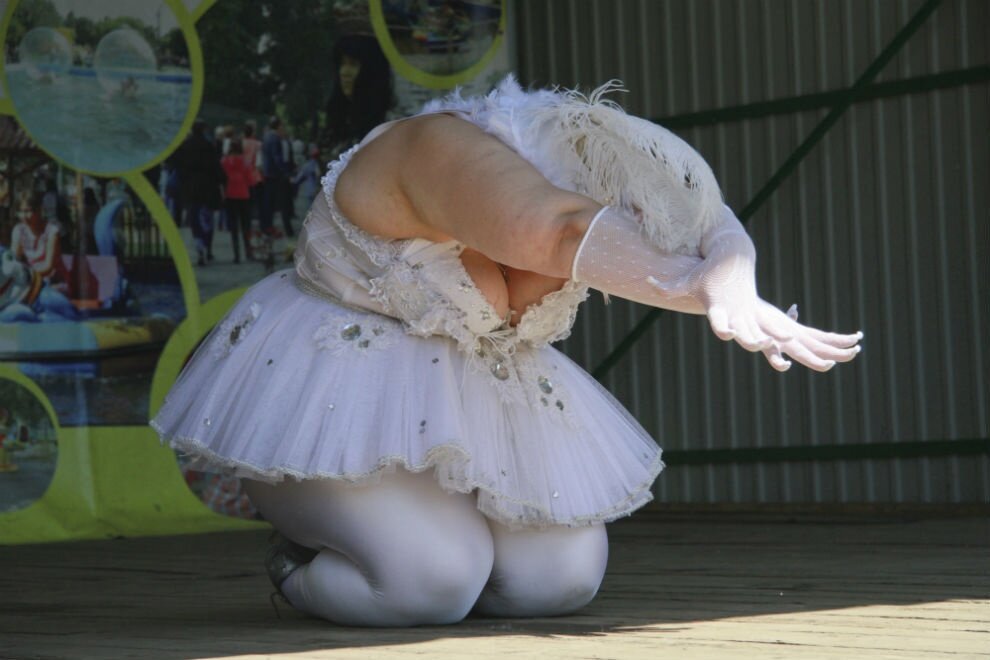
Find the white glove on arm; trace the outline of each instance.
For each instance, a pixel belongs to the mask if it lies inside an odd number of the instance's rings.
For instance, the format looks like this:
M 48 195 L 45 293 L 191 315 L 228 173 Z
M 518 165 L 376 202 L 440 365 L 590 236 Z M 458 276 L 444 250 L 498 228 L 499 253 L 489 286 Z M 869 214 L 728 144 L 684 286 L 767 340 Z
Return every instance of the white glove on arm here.
M 724 208 L 723 221 L 702 239 L 700 258 L 662 252 L 644 238 L 640 222 L 622 209 L 605 206 L 593 219 L 579 247 L 572 266 L 572 278 L 603 292 L 653 306 L 689 313 L 706 314 L 715 334 L 725 340 L 734 339 L 749 351 L 762 351 L 774 368 L 785 372 L 791 365 L 784 354 L 815 370 L 826 371 L 837 362 L 849 361 L 861 351 L 858 343 L 863 333 L 843 335 L 825 332 L 797 323 L 796 305 L 785 313 L 758 297 L 755 282 L 755 249 L 745 229 L 728 208 Z

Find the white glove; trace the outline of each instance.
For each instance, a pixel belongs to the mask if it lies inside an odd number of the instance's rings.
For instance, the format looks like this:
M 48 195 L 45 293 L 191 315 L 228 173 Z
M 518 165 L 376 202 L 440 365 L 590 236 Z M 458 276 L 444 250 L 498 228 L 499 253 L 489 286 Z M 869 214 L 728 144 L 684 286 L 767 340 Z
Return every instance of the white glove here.
M 774 368 L 785 372 L 791 365 L 785 354 L 812 369 L 825 372 L 837 363 L 850 360 L 861 351 L 857 344 L 863 334 L 842 335 L 825 332 L 799 324 L 795 305 L 785 313 L 758 297 L 755 282 L 755 248 L 741 224 L 727 208 L 722 223 L 703 238 L 701 249 L 703 259 L 661 252 L 643 238 L 639 222 L 621 209 L 605 207 L 594 218 L 577 252 L 572 268 L 572 278 L 604 292 L 645 304 L 689 313 L 706 314 L 715 334 L 725 340 L 734 339 L 749 351 L 762 351 Z
M 648 243 L 642 234 L 640 224 L 621 209 L 605 206 L 593 219 L 579 246 L 572 265 L 571 279 L 584 283 L 600 291 L 644 304 L 694 314 L 705 314 L 706 310 L 699 301 L 688 295 L 682 281 L 704 263 L 702 258 L 662 252 Z

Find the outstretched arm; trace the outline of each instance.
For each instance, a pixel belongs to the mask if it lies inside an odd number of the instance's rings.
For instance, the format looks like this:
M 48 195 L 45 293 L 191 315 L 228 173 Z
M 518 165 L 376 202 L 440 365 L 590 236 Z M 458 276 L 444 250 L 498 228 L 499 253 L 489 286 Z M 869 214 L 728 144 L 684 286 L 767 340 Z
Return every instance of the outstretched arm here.
M 604 292 L 657 307 L 707 315 L 717 336 L 735 340 L 750 351 L 761 350 L 778 370 L 790 368 L 784 354 L 819 371 L 855 357 L 860 335 L 836 335 L 808 327 L 757 297 L 755 282 L 755 251 L 747 234 L 729 209 L 702 240 L 700 257 L 664 253 L 646 239 L 639 222 L 629 213 L 599 204 L 585 196 L 556 188 L 514 151 L 470 123 L 454 117 L 441 115 L 418 118 L 397 125 L 358 152 L 338 181 L 337 201 L 344 213 L 371 233 L 394 238 L 424 237 L 438 242 L 454 238 L 505 266 L 557 278 L 574 278 Z M 366 189 L 359 182 L 378 181 L 377 185 Z
M 863 334 L 843 335 L 825 332 L 797 323 L 796 306 L 785 313 L 758 297 L 755 280 L 755 248 L 741 224 L 726 206 L 718 223 L 701 240 L 701 259 L 663 253 L 643 238 L 640 224 L 631 214 L 607 207 L 595 217 L 574 261 L 573 277 L 605 292 L 655 306 L 691 313 L 706 314 L 715 334 L 725 340 L 734 340 L 749 351 L 762 351 L 772 366 L 782 372 L 792 365 L 784 356 L 789 356 L 808 367 L 820 371 L 827 371 L 837 362 L 849 361 L 859 353 L 858 343 Z

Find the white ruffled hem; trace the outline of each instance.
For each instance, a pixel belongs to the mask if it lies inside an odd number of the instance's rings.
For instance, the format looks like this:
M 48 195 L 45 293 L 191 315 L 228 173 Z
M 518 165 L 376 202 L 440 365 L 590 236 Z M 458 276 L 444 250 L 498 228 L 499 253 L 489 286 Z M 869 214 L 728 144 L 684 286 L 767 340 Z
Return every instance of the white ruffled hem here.
M 650 476 L 625 499 L 604 510 L 591 515 L 574 517 L 564 523 L 554 520 L 552 513 L 536 501 L 519 499 L 510 494 L 493 490 L 489 485 L 465 476 L 453 476 L 455 466 L 469 462 L 472 458 L 462 446 L 454 444 L 434 445 L 419 462 L 399 455 L 380 457 L 376 465 L 367 471 L 356 473 L 306 472 L 284 468 L 265 468 L 218 455 L 195 439 L 185 438 L 172 438 L 170 446 L 192 458 L 185 465 L 194 470 L 219 470 L 228 475 L 274 484 L 290 478 L 300 481 L 310 479 L 325 479 L 338 480 L 361 486 L 377 484 L 384 475 L 395 473 L 399 469 L 414 473 L 435 470 L 434 475 L 439 486 L 447 492 L 466 494 L 477 492 L 478 508 L 484 515 L 512 529 L 539 528 L 563 524 L 574 527 L 612 521 L 629 515 L 653 499 L 651 486 L 665 466 L 659 453 L 649 471 Z M 160 434 L 165 433 L 153 420 L 150 425 Z

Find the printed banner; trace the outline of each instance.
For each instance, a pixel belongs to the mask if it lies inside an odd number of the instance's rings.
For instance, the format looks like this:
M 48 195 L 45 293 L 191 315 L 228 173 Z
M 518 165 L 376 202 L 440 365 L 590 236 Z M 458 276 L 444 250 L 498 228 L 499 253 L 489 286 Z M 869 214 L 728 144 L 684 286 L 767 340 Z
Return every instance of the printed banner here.
M 162 445 L 147 424 L 190 355 L 246 288 L 277 269 L 290 268 L 297 234 L 328 162 L 381 122 L 414 112 L 424 101 L 459 86 L 472 93 L 484 91 L 508 72 L 505 1 L 418 0 L 0 0 L 3 55 L 0 90 L 0 543 L 245 528 L 264 524 L 234 478 L 189 470 L 182 457 Z

